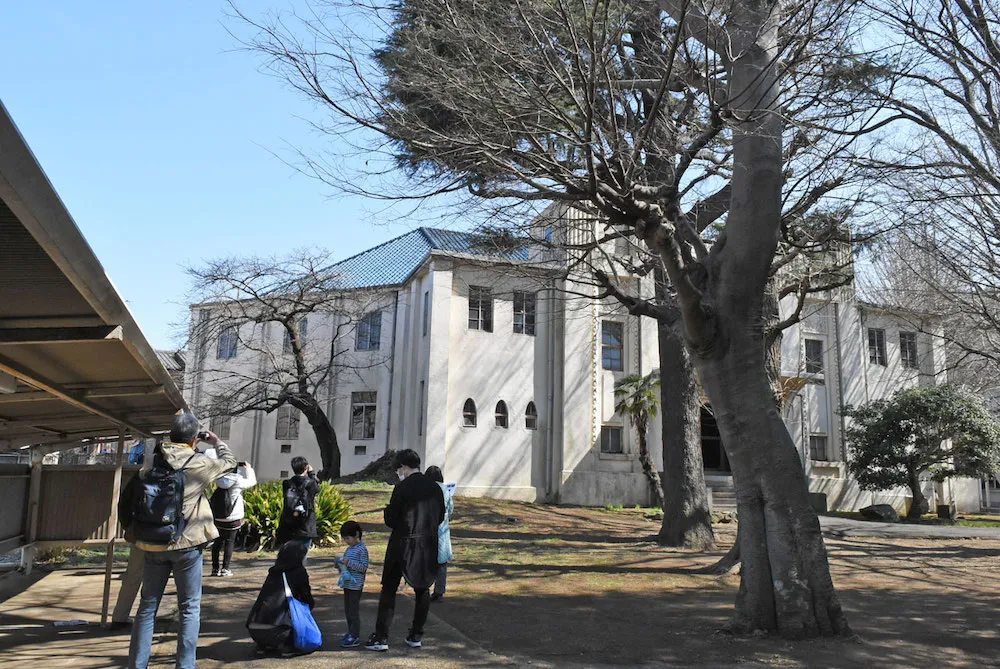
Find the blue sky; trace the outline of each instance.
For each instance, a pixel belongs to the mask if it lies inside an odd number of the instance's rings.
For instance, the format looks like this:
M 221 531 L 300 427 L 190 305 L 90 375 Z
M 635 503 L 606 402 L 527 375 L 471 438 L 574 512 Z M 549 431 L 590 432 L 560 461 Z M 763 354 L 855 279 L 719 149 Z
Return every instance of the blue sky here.
M 315 111 L 284 84 L 259 72 L 256 55 L 240 51 L 227 31 L 224 0 L 178 0 L 167 2 L 48 0 L 41 2 L 4 3 L 4 39 L 0 41 L 0 98 L 154 347 L 169 348 L 174 344 L 172 325 L 184 317 L 188 283 L 181 266 L 214 255 L 280 254 L 302 247 L 327 247 L 335 257 L 346 257 L 420 224 L 404 220 L 389 223 L 382 204 L 333 194 L 328 186 L 300 174 L 270 153 L 286 153 L 288 145 L 308 149 L 328 140 L 316 135 L 302 119 Z M 255 16 L 282 0 L 242 0 L 240 8 Z

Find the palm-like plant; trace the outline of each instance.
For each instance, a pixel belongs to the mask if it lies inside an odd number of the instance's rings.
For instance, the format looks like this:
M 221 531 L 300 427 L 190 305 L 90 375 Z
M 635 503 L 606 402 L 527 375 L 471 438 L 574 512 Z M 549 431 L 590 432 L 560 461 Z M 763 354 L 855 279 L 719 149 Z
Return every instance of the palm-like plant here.
M 660 388 L 660 379 L 658 370 L 644 376 L 631 375 L 622 379 L 616 384 L 614 393 L 616 400 L 615 410 L 622 415 L 627 417 L 629 422 L 637 431 L 639 443 L 639 460 L 660 508 L 664 508 L 665 500 L 659 475 L 652 463 L 647 444 L 647 432 L 649 421 L 657 415 L 659 406 Z

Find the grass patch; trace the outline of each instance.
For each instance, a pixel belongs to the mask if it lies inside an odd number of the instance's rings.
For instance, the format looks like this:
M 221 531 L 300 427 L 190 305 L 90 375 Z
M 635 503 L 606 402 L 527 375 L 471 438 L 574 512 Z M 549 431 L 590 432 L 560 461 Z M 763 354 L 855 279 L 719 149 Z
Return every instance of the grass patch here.
M 36 559 L 37 563 L 53 568 L 64 568 L 105 565 L 107 553 L 106 548 L 80 547 L 53 547 L 47 548 L 40 552 Z M 127 562 L 130 550 L 128 544 L 116 543 L 114 551 L 114 563 L 123 563 Z

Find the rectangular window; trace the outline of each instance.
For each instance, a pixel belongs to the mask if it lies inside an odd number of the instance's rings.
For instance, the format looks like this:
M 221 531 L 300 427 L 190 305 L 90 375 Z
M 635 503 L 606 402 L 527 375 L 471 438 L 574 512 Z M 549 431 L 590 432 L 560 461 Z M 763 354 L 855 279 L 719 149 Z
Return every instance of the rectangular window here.
M 375 434 L 377 392 L 351 392 L 351 414 L 350 439 L 375 439 Z
M 236 357 L 237 352 L 238 334 L 238 330 L 236 326 L 229 326 L 222 329 L 219 336 L 217 348 L 217 359 L 231 359 Z
M 809 438 L 809 445 L 810 459 L 820 461 L 828 461 L 831 459 L 828 450 L 828 438 L 824 435 L 811 435 Z
M 607 370 L 616 371 L 623 371 L 623 354 L 624 324 L 620 322 L 610 321 L 602 321 L 602 368 Z
M 280 452 L 284 454 L 287 453 L 291 453 L 291 444 L 281 444 L 280 447 Z
M 381 332 L 381 311 L 376 311 L 364 317 L 359 323 L 357 331 L 357 335 L 356 350 L 379 350 L 380 346 Z
M 487 332 L 492 332 L 493 328 L 493 301 L 491 288 L 476 286 L 469 286 L 469 318 L 468 322 L 470 330 L 481 330 Z
M 823 341 L 812 339 L 805 339 L 805 369 L 806 373 L 815 374 L 824 374 L 823 355 Z
M 868 328 L 868 337 L 869 361 L 874 364 L 886 366 L 887 362 L 885 333 L 885 329 L 873 328 Z
M 429 326 L 430 310 L 429 291 L 425 291 L 424 294 L 422 321 L 422 336 L 427 336 Z
M 279 475 L 280 478 L 285 479 L 283 478 L 288 478 L 289 474 L 288 470 L 280 470 Z
M 209 425 L 209 430 L 216 434 L 221 439 L 224 441 L 230 439 L 230 434 L 231 418 L 228 416 L 212 416 Z
M 354 445 L 354 455 L 366 455 L 367 449 L 367 445 Z
M 601 441 L 600 448 L 602 453 L 623 453 L 622 438 L 623 427 L 603 426 L 601 430 Z
M 903 368 L 918 369 L 918 355 L 916 333 L 912 332 L 899 332 L 900 342 L 900 354 Z
M 299 434 L 299 411 L 290 405 L 285 404 L 277 409 L 275 439 L 282 440 L 293 440 L 298 438 Z
M 536 309 L 536 293 L 516 291 L 513 294 L 513 332 L 523 334 L 535 336 Z
M 424 410 L 424 403 L 425 381 L 421 379 L 418 400 L 418 436 L 423 434 Z
M 307 318 L 303 317 L 298 324 L 298 340 L 300 348 L 304 347 L 307 335 L 307 329 L 308 323 Z M 292 339 L 288 329 L 283 327 L 284 336 L 283 343 L 283 353 L 287 354 L 292 352 Z

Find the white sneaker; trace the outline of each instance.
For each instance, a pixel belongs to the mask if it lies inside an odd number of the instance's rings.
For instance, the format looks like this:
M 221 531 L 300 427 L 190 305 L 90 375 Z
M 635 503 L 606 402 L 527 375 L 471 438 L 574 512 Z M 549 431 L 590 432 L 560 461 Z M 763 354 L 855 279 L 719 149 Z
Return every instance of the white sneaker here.
M 229 569 L 221 569 L 218 574 L 218 576 L 223 577 L 229 577 L 233 576 L 233 572 Z

